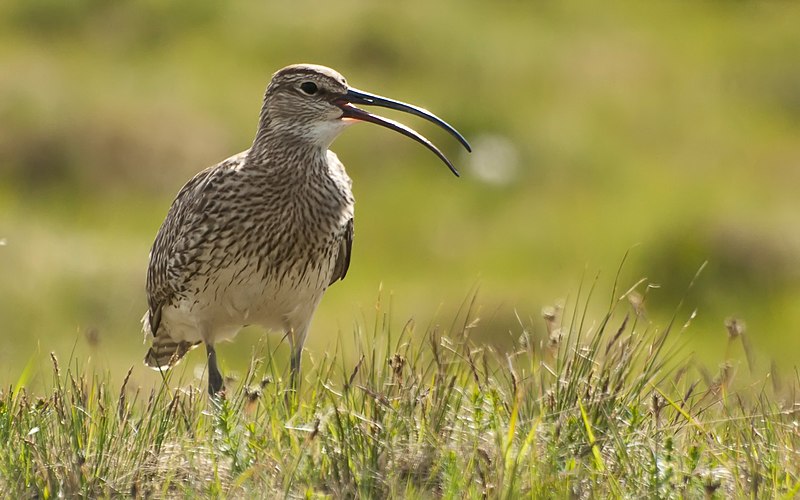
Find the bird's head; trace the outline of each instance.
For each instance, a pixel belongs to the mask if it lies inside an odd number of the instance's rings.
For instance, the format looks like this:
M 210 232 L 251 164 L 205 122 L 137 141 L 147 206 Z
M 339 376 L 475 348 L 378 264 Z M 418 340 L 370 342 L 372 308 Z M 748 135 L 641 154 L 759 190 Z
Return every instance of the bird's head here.
M 459 132 L 447 123 L 425 109 L 398 101 L 365 92 L 349 87 L 344 77 L 332 69 L 322 66 L 306 64 L 285 67 L 274 74 L 266 92 L 262 111 L 261 126 L 316 145 L 326 149 L 342 130 L 351 124 L 361 121 L 374 123 L 398 132 L 422 144 L 435 154 L 457 175 L 457 171 L 443 153 L 427 139 L 412 129 L 392 120 L 375 115 L 357 107 L 356 104 L 379 106 L 414 114 L 430 121 L 443 128 L 456 138 L 470 152 L 470 145 Z

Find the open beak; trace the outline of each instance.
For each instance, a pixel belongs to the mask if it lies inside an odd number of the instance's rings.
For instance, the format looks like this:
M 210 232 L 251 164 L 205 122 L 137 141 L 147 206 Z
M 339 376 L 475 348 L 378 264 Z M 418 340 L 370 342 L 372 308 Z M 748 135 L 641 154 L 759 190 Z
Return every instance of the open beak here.
M 422 108 L 394 100 L 368 93 L 349 87 L 347 93 L 332 102 L 343 110 L 342 118 L 348 118 L 377 124 L 400 133 L 422 144 L 440 158 L 456 176 L 460 175 L 453 165 L 439 149 L 423 136 L 412 129 L 398 122 L 370 113 L 355 106 L 357 104 L 378 106 L 405 112 L 421 117 L 443 128 L 456 138 L 464 146 L 467 151 L 471 152 L 471 147 L 464 137 L 452 126 L 432 113 Z

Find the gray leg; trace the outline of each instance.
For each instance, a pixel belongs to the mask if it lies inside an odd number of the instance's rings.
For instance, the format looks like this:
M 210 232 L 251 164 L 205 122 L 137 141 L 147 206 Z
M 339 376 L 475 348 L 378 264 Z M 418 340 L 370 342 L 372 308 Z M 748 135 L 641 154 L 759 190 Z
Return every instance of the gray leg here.
M 223 390 L 223 379 L 217 365 L 216 351 L 213 345 L 209 343 L 206 343 L 208 366 L 208 391 L 211 396 L 214 396 Z
M 291 409 L 297 404 L 301 381 L 300 372 L 303 346 L 308 330 L 308 325 L 305 325 L 298 329 L 290 329 L 287 335 L 289 339 L 291 352 L 290 371 L 290 385 L 285 395 L 287 407 Z
M 300 381 L 299 375 L 300 365 L 300 355 L 303 349 L 296 350 L 293 345 L 291 356 L 290 380 L 290 384 L 284 395 L 287 409 L 291 412 L 295 409 L 298 401 L 298 397 Z
M 301 381 L 300 372 L 303 346 L 308 332 L 308 324 L 307 324 L 295 329 L 291 329 L 288 333 L 291 351 L 291 362 L 290 366 L 291 370 L 291 376 L 290 380 L 291 384 L 291 389 L 296 392 L 299 392 L 300 383 Z
M 294 346 L 292 351 L 291 358 L 291 363 L 290 368 L 291 372 L 290 381 L 290 386 L 293 391 L 297 392 L 299 391 L 300 377 L 300 369 L 302 354 L 302 345 Z

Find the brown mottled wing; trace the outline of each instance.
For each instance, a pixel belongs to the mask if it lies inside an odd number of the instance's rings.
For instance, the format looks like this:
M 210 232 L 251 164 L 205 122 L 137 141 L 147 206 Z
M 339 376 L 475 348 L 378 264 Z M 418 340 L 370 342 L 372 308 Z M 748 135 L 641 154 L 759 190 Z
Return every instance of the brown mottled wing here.
M 354 229 L 354 223 L 352 218 L 348 220 L 345 228 L 345 232 L 341 241 L 339 250 L 332 277 L 330 284 L 342 279 L 346 276 L 350 264 L 351 252 Z
M 150 252 L 146 286 L 150 332 L 156 337 L 161 319 L 161 308 L 183 289 L 179 280 L 183 272 L 176 265 L 176 254 L 181 246 L 184 246 L 187 234 L 195 224 L 198 214 L 202 214 L 203 199 L 200 192 L 211 171 L 210 169 L 201 172 L 184 185 L 173 202 L 157 234 Z
M 224 175 L 226 170 L 244 160 L 245 153 L 241 153 L 201 172 L 184 185 L 173 202 L 152 246 L 146 284 L 149 329 L 153 336 L 157 335 L 160 323 L 162 307 L 170 303 L 187 290 L 189 278 L 195 273 L 200 264 L 196 256 L 207 229 L 207 214 L 205 208 L 208 202 L 207 193 L 214 185 L 218 177 Z

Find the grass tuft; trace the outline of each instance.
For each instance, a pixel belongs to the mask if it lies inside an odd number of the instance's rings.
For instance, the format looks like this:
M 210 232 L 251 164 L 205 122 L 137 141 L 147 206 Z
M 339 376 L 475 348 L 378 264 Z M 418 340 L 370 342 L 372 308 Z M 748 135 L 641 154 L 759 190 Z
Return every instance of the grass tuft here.
M 308 362 L 300 398 L 287 401 L 288 388 L 268 346 L 255 353 L 246 375 L 222 398 L 209 400 L 202 389 L 167 375 L 164 384 L 147 392 L 129 385 L 130 370 L 118 390 L 108 384 L 109 374 L 87 373 L 73 359 L 63 367 L 53 355 L 52 382 L 42 395 L 32 395 L 19 385 L 0 392 L 0 466 L 0 495 L 9 497 L 112 496 L 209 496 L 460 497 L 482 498 L 643 496 L 648 497 L 792 497 L 800 491 L 800 438 L 795 400 L 785 381 L 781 392 L 768 380 L 738 388 L 729 364 L 714 378 L 680 354 L 680 333 L 655 327 L 646 320 L 647 285 L 642 281 L 620 295 L 615 288 L 607 314 L 595 323 L 586 315 L 592 292 L 576 297 L 568 318 L 559 307 L 543 310 L 544 329 L 525 326 L 513 350 L 503 353 L 470 340 L 470 331 L 477 322 L 474 300 L 468 301 L 448 328 L 433 326 L 419 333 L 411 320 L 396 332 L 386 306 L 379 304 L 372 328 L 356 327 L 352 342 L 342 339 L 334 352 Z M 355 345 L 357 362 L 344 362 L 343 345 Z

